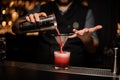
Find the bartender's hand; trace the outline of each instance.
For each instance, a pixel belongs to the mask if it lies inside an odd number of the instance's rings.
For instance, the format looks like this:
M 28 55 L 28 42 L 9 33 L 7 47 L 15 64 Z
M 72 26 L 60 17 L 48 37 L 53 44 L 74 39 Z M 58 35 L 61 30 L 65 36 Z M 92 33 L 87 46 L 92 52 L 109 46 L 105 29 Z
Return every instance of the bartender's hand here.
M 73 29 L 73 32 L 76 33 L 70 36 L 69 37 L 69 38 L 73 38 L 78 37 L 79 38 L 84 42 L 88 42 L 90 40 L 92 33 L 102 28 L 102 26 L 101 25 L 97 25 L 97 26 L 90 28 L 85 28 L 81 30 L 79 30 Z
M 85 28 L 81 30 L 79 30 L 73 29 L 74 34 L 70 36 L 69 37 L 69 38 L 73 38 L 77 37 L 80 38 L 83 43 L 88 50 L 89 52 L 93 53 L 93 50 L 94 52 L 97 46 L 98 46 L 99 42 L 96 38 L 93 38 L 91 37 L 92 33 L 93 33 L 98 30 L 102 28 L 102 26 L 100 25 L 98 25 L 92 28 Z
M 40 17 L 47 17 L 47 14 L 43 12 L 39 12 L 41 13 L 37 13 L 31 14 L 27 16 L 26 15 L 26 20 L 30 22 L 36 22 L 40 21 Z
M 25 17 L 28 22 L 34 22 L 32 23 L 40 21 L 40 17 L 47 17 L 47 14 L 43 12 L 39 12 L 41 13 L 37 13 L 31 14 Z M 34 36 L 32 35 L 37 36 L 38 36 L 39 33 L 37 32 L 33 32 L 31 33 L 26 33 L 27 36 Z

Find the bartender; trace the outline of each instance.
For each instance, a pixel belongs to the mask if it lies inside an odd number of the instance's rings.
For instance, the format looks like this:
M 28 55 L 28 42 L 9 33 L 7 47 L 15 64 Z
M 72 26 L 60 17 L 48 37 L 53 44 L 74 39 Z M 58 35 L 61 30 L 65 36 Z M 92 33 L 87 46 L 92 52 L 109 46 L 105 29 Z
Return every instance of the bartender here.
M 56 1 L 52 1 L 40 6 L 41 5 L 38 5 L 32 10 L 28 12 L 28 16 L 27 14 L 24 18 L 25 19 L 29 22 L 35 23 L 39 21 L 40 21 L 41 17 L 46 17 L 51 14 L 54 14 L 56 18 L 57 23 L 57 27 L 61 34 L 67 34 L 72 33 L 71 37 L 70 35 L 69 37 L 64 45 L 63 50 L 72 52 L 71 53 L 70 56 L 70 65 L 73 66 L 85 66 L 86 64 L 90 64 L 89 61 L 93 58 L 89 55 L 93 55 L 96 51 L 99 45 L 99 41 L 96 31 L 102 28 L 102 26 L 100 25 L 95 26 L 94 23 L 95 22 L 93 12 L 92 14 L 92 10 L 85 6 L 81 4 L 81 0 L 54 0 Z M 60 50 L 57 41 L 55 40 L 55 36 L 54 36 L 51 34 L 57 35 L 57 34 L 56 30 L 49 30 L 49 31 L 39 32 L 39 41 L 38 53 L 34 53 L 35 56 L 36 54 L 36 62 L 44 64 L 53 64 L 54 62 L 54 51 Z M 21 18 L 17 20 L 15 24 L 21 23 L 20 22 Z M 16 32 L 15 30 L 15 26 L 13 26 L 13 31 Z

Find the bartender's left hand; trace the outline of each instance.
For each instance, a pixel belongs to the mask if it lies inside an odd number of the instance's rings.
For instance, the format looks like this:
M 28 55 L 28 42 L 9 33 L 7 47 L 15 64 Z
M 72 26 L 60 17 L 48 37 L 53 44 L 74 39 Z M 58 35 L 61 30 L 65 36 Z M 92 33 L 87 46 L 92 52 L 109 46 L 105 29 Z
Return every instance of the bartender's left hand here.
M 97 25 L 97 26 L 90 28 L 85 28 L 81 30 L 79 30 L 73 29 L 74 34 L 70 36 L 69 37 L 69 38 L 73 38 L 77 37 L 81 39 L 83 43 L 84 42 L 89 42 L 89 41 L 91 38 L 92 33 L 102 28 L 102 26 L 101 25 Z

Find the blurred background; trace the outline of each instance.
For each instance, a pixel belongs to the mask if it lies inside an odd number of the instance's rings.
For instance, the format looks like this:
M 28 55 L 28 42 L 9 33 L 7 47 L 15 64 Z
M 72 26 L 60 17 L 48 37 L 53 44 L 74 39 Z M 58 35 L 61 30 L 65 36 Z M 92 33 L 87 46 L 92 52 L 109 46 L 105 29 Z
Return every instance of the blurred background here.
M 38 4 L 43 5 L 41 4 L 45 4 L 48 2 L 53 0 L 0 0 L 0 60 L 5 60 L 3 59 L 12 60 L 21 61 L 32 62 L 34 59 L 36 51 L 36 49 L 38 45 L 37 43 L 38 41 L 37 35 L 15 35 L 12 31 L 11 29 L 16 19 L 27 14 L 28 11 L 32 9 Z M 97 33 L 100 40 L 100 46 L 95 56 L 94 54 L 94 60 L 95 66 L 92 67 L 108 68 L 112 68 L 114 55 L 114 48 L 117 47 L 119 48 L 120 44 L 120 7 L 118 2 L 114 0 L 82 0 L 82 4 L 86 6 L 88 6 L 92 9 L 95 16 L 96 25 L 98 24 L 103 25 L 103 29 L 101 30 Z M 119 54 L 120 54 L 118 49 L 118 63 L 119 61 Z

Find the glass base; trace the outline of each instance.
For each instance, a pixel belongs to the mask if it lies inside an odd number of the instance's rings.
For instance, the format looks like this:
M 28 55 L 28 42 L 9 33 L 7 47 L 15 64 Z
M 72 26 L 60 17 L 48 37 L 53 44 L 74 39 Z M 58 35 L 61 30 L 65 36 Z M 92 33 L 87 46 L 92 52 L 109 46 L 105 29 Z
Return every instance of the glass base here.
M 55 66 L 54 68 L 57 70 L 63 69 L 66 70 L 70 68 L 67 67 Z

